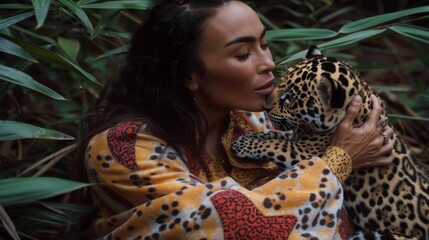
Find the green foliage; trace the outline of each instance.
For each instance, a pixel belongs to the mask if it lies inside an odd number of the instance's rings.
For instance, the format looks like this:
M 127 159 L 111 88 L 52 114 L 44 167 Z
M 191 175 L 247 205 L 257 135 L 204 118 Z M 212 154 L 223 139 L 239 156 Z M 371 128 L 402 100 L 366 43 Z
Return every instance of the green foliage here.
M 68 233 L 68 227 L 80 221 L 81 217 L 91 212 L 90 207 L 68 203 L 68 193 L 79 188 L 87 187 L 87 184 L 68 180 L 76 144 L 73 139 L 80 139 L 81 120 L 98 98 L 103 84 L 115 75 L 134 29 L 143 21 L 142 16 L 150 5 L 149 0 L 104 1 L 100 0 L 53 0 L 11 1 L 3 0 L 0 4 L 0 112 L 0 183 L 0 236 L 11 236 L 15 239 L 57 239 Z M 280 69 L 286 67 L 302 57 L 308 46 L 316 44 L 328 55 L 346 58 L 366 74 L 383 72 L 385 77 L 372 83 L 376 89 L 393 91 L 415 114 L 396 112 L 393 117 L 428 121 L 429 97 L 429 83 L 427 71 L 429 67 L 428 51 L 429 31 L 426 27 L 429 15 L 429 6 L 408 6 L 406 1 L 396 1 L 395 8 L 385 12 L 382 1 L 377 1 L 377 10 L 363 5 L 345 5 L 328 0 L 322 1 L 311 0 L 299 1 L 268 0 L 251 2 L 268 29 L 267 35 L 273 55 Z M 401 81 L 389 82 L 393 77 L 399 75 Z
M 48 177 L 38 177 L 36 178 L 12 178 L 4 179 L 0 180 L 0 204 L 6 206 L 10 205 L 28 203 L 51 197 L 78 189 L 87 186 L 87 184 L 85 184 L 65 179 Z

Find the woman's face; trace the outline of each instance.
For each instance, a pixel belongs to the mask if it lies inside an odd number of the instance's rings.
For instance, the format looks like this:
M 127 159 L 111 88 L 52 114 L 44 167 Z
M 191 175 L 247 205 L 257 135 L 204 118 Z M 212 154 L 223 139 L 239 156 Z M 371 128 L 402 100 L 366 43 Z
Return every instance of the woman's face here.
M 215 15 L 208 19 L 202 34 L 202 37 L 197 49 L 197 53 L 205 66 L 205 74 L 193 73 L 189 88 L 194 92 L 197 104 L 209 119 L 213 115 L 224 115 L 233 109 L 240 109 L 250 111 L 263 111 L 263 99 L 272 92 L 274 88 L 273 84 L 274 78 L 272 71 L 275 66 L 265 36 L 265 28 L 254 11 L 247 5 L 238 1 L 233 1 L 217 9 Z

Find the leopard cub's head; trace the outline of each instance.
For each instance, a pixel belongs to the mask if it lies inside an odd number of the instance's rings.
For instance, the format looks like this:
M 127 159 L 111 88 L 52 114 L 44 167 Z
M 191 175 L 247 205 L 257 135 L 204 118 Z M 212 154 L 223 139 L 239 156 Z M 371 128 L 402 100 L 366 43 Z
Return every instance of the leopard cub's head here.
M 290 67 L 282 76 L 274 92 L 266 100 L 264 104 L 269 114 L 270 118 L 277 129 L 285 131 L 291 130 L 302 133 L 313 134 L 324 132 L 328 132 L 335 128 L 343 119 L 346 112 L 346 108 L 355 95 L 359 94 L 363 99 L 363 105 L 359 116 L 355 121 L 356 124 L 360 124 L 366 120 L 371 104 L 369 95 L 373 92 L 361 78 L 358 72 L 347 63 L 337 59 L 322 56 L 316 46 L 308 49 L 306 59 Z

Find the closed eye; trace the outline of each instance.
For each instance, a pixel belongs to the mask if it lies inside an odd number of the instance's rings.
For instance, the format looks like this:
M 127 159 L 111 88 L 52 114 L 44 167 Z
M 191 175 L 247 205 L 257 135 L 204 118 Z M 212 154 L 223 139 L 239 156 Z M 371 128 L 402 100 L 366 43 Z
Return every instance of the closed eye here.
M 250 55 L 250 53 L 246 53 L 246 54 L 237 55 L 236 58 L 240 61 L 244 61 L 248 59 Z

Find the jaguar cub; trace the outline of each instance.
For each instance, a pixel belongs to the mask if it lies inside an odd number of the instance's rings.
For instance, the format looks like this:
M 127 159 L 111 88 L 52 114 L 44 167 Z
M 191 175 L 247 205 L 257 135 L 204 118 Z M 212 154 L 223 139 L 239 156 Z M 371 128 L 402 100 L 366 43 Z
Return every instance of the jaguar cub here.
M 329 145 L 336 127 L 345 116 L 346 108 L 356 94 L 362 96 L 363 102 L 359 115 L 355 120 L 356 126 L 361 125 L 367 118 L 372 106 L 370 96 L 373 92 L 356 71 L 346 62 L 332 58 L 322 56 L 317 48 L 310 48 L 306 59 L 290 67 L 281 79 L 272 95 L 264 102 L 270 118 L 274 125 L 279 131 L 266 133 L 252 133 L 241 137 L 233 144 L 232 149 L 238 157 L 254 159 L 272 160 L 283 169 L 312 156 L 322 156 L 325 150 Z M 401 139 L 395 134 L 393 138 L 395 154 L 394 163 L 387 167 L 370 168 L 353 172 L 344 184 L 345 198 L 344 203 L 350 218 L 356 225 L 364 231 L 370 231 L 366 235 L 359 233 L 367 239 L 381 239 L 380 232 L 387 239 L 429 239 L 429 184 L 428 173 L 418 164 L 410 151 Z M 384 110 L 379 123 L 387 123 L 386 114 Z

